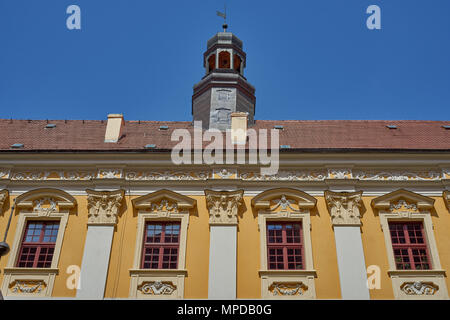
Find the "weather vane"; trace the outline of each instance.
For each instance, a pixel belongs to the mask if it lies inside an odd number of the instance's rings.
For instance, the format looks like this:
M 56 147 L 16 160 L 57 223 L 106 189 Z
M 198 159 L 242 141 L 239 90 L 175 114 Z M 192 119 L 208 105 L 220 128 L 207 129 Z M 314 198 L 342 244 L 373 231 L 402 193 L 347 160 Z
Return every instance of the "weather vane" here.
M 227 23 L 226 22 L 226 3 L 224 6 L 224 11 L 223 13 L 219 11 L 217 11 L 217 16 L 219 16 L 223 18 L 224 20 L 223 28 L 225 33 L 228 27 Z

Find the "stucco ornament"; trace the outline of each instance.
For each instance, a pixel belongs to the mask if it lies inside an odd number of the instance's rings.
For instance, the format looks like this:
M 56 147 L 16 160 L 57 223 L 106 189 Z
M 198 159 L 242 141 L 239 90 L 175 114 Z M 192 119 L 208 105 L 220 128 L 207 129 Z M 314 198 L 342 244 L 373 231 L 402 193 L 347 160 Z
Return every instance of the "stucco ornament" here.
M 8 198 L 9 194 L 7 190 L 0 190 L 0 213 L 2 213 L 3 207 L 5 203 L 7 198 Z
M 88 223 L 91 224 L 114 225 L 117 223 L 117 216 L 122 203 L 122 200 L 124 196 L 124 190 L 108 191 L 96 191 L 87 189 L 86 191 L 88 195 Z
M 308 286 L 307 286 L 302 282 L 274 282 L 269 286 L 268 290 L 275 296 L 291 296 L 302 295 L 308 290 Z
M 332 220 L 332 225 L 360 225 L 360 211 L 362 191 L 354 192 L 339 192 L 325 191 L 326 200 L 328 207 Z
M 50 197 L 45 197 L 32 202 L 34 203 L 33 212 L 35 212 L 40 216 L 49 217 L 52 213 L 57 211 L 57 205 L 56 200 Z
M 239 207 L 243 201 L 243 190 L 233 191 L 219 191 L 205 190 L 206 199 L 209 212 L 210 216 L 209 223 L 212 224 L 237 224 L 237 216 Z
M 408 295 L 434 295 L 439 288 L 438 286 L 431 282 L 426 282 L 416 281 L 414 282 L 407 282 L 402 284 L 400 288 L 404 292 Z
M 155 281 L 151 281 L 153 282 L 143 282 L 138 288 L 138 290 L 147 295 L 170 295 L 176 290 L 176 286 L 171 282 Z
M 16 293 L 25 293 L 27 294 L 40 293 L 46 286 L 45 282 L 41 280 L 15 280 L 14 282 L 9 285 L 11 292 Z
M 443 195 L 446 206 L 449 211 L 450 211 L 450 192 L 448 191 L 444 191 Z

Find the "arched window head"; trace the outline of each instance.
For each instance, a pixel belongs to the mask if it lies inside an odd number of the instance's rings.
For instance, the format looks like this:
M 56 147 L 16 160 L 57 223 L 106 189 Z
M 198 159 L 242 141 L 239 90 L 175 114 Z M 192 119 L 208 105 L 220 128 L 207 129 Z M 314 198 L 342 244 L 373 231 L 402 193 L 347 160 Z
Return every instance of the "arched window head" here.
M 222 69 L 230 68 L 230 53 L 226 51 L 223 51 L 219 53 L 219 68 L 224 68 Z

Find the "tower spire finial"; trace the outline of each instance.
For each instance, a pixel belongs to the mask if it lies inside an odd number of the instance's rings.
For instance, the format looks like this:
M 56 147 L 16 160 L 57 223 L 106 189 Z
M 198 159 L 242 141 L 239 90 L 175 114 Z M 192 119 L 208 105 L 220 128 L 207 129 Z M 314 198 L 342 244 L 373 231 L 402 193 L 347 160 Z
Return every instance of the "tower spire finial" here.
M 226 22 L 226 2 L 224 5 L 224 11 L 223 13 L 219 11 L 216 11 L 217 15 L 223 18 L 224 20 L 224 22 L 223 27 L 225 33 L 228 27 L 227 23 Z

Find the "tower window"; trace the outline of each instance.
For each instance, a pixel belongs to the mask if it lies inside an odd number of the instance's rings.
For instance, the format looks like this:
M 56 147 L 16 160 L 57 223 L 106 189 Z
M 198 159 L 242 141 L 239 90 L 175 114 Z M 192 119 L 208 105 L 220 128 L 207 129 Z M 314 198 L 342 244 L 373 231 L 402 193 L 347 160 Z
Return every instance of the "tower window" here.
M 215 68 L 216 55 L 214 54 L 212 55 L 208 58 L 209 72 L 213 71 Z
M 226 51 L 223 51 L 219 53 L 219 68 L 230 68 L 230 53 Z
M 234 66 L 234 70 L 238 71 L 239 73 L 241 69 L 241 59 L 236 53 L 234 56 L 234 63 L 233 61 Z

